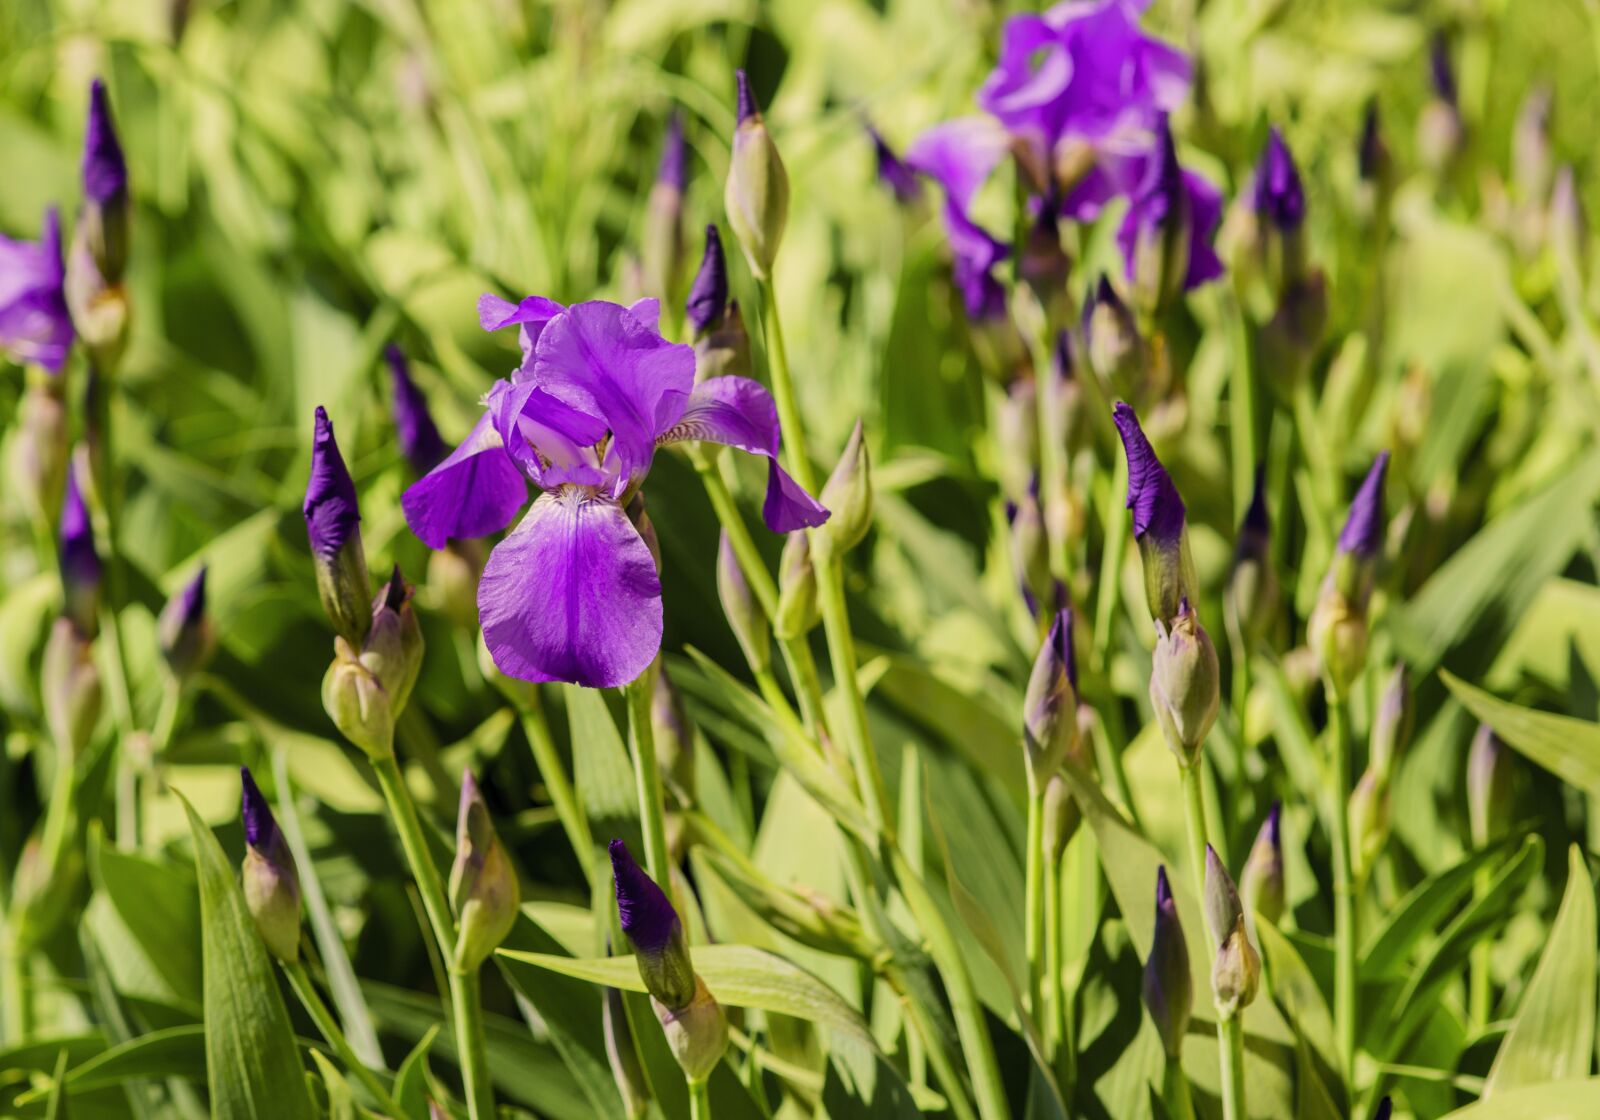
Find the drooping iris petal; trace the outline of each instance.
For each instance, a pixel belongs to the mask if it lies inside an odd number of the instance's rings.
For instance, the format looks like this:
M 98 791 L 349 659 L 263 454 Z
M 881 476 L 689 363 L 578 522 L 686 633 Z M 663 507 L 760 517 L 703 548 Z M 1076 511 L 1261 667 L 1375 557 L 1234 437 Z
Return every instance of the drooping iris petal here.
M 399 346 L 391 344 L 385 350 L 385 360 L 390 369 L 393 401 L 393 416 L 396 433 L 402 452 L 415 469 L 426 472 L 439 463 L 445 456 L 448 449 L 431 417 L 425 396 L 411 378 L 406 356 Z
M 969 209 L 975 195 L 1010 149 L 1011 137 L 994 119 L 982 116 L 969 116 L 940 123 L 925 131 L 906 151 L 905 164 L 936 180 L 944 189 L 949 199 L 963 212 Z
M 865 128 L 873 146 L 878 181 L 889 189 L 900 203 L 907 204 L 914 201 L 920 193 L 920 187 L 913 169 L 899 157 L 881 134 L 869 123 Z
M 507 527 L 527 500 L 527 480 L 508 454 L 488 412 L 484 414 L 464 441 L 434 469 L 407 489 L 401 502 L 408 523 L 414 534 L 432 549 L 443 549 L 449 540 L 484 537 Z
M 769 459 L 768 487 L 763 512 L 768 528 L 777 533 L 822 525 L 830 513 L 798 485 L 776 462 L 781 436 L 775 403 L 766 389 L 754 380 L 736 376 L 723 376 L 706 381 L 693 390 L 687 406 L 677 423 L 661 437 L 661 443 L 701 440 L 730 446 Z
M 1003 28 L 999 61 L 977 94 L 978 105 L 996 118 L 1013 134 L 1024 138 L 1043 155 L 1047 155 L 1059 135 L 1069 107 L 1065 99 L 1075 74 L 1074 60 L 1066 42 L 1043 16 L 1025 12 L 1008 20 Z
M 54 373 L 62 370 L 75 335 L 63 289 L 64 276 L 58 211 L 53 207 L 46 211 L 39 242 L 18 241 L 0 236 L 0 349 L 21 362 L 34 362 Z
M 507 675 L 530 681 L 563 681 L 594 688 L 619 686 L 635 679 L 647 669 L 660 647 L 663 619 L 659 576 L 648 548 L 621 508 L 577 486 L 542 494 L 514 532 L 493 549 L 479 585 L 478 602 L 484 637 L 496 665 Z
M 525 367 L 530 360 L 539 337 L 545 325 L 565 309 L 562 305 L 544 297 L 530 296 L 515 304 L 489 292 L 479 297 L 478 306 L 480 325 L 485 331 L 495 331 L 511 325 L 519 325 L 519 342 Z
M 613 438 L 608 453 L 614 454 L 618 472 L 613 497 L 648 471 L 657 436 L 678 422 L 693 384 L 695 365 L 693 347 L 669 342 L 629 310 L 611 302 L 593 301 L 575 305 L 549 322 L 538 338 L 531 379 L 543 392 L 586 415 L 603 419 Z
M 1005 289 L 994 273 L 995 266 L 1009 258 L 1011 249 L 968 218 L 953 202 L 947 202 L 941 213 L 952 255 L 952 278 L 962 297 L 969 320 L 979 322 L 1003 316 L 1005 312 Z

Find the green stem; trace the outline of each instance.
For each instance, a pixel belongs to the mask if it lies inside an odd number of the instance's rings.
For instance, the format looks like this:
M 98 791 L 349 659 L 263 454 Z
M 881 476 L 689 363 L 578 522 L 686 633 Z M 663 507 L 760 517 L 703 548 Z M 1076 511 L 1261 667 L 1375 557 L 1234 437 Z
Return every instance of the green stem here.
M 648 872 L 663 890 L 672 895 L 671 860 L 666 838 L 663 791 L 655 749 L 650 714 L 652 668 L 637 680 L 623 687 L 628 709 L 630 747 L 633 757 L 639 812 Z
M 455 944 L 454 923 L 443 881 L 431 853 L 411 795 L 396 759 L 392 754 L 371 760 L 373 768 L 416 884 L 439 951 L 446 960 L 453 957 Z
M 689 1113 L 691 1120 L 711 1120 L 711 1108 L 708 1084 L 708 1079 L 688 1079 L 687 1083 L 689 1103 Z
M 1245 639 L 1236 633 L 1237 627 L 1229 626 L 1232 674 L 1232 699 L 1236 728 L 1236 749 L 1235 762 L 1237 769 L 1236 780 L 1242 782 L 1245 778 L 1246 761 L 1248 750 L 1246 723 L 1251 683 L 1249 652 Z
M 25 947 L 19 945 L 15 937 L 9 934 L 4 945 L 5 961 L 4 987 L 0 991 L 4 995 L 5 1039 L 8 1045 L 14 1047 L 28 1039 L 32 1032 L 33 1004 L 28 965 L 29 954 Z
M 1163 1099 L 1171 1120 L 1194 1120 L 1195 1116 L 1187 1078 L 1182 1069 L 1180 1057 L 1167 1056 L 1163 1084 Z
M 1120 574 L 1129 526 L 1129 519 L 1123 508 L 1128 479 L 1126 459 L 1119 454 L 1115 459 L 1112 481 L 1106 496 L 1106 504 L 1102 519 L 1105 532 L 1105 544 L 1098 575 L 1099 585 L 1096 605 L 1093 655 L 1093 666 L 1096 672 L 1106 674 L 1116 611 L 1119 603 L 1121 587 Z
M 1491 967 L 1492 945 L 1488 939 L 1481 939 L 1473 947 L 1471 955 L 1469 999 L 1470 1024 L 1481 1033 L 1487 1026 L 1492 1012 Z M 1486 895 L 1493 880 L 1492 872 L 1486 868 L 1476 872 L 1474 883 L 1474 898 L 1480 900 Z
M 1219 1049 L 1222 1067 L 1222 1100 L 1224 1120 L 1247 1120 L 1245 1099 L 1243 1028 L 1241 1014 L 1236 1013 L 1225 1018 L 1219 1024 Z
M 378 1105 L 390 1116 L 398 1118 L 406 1115 L 374 1071 L 360 1061 L 337 1022 L 318 993 L 307 972 L 303 961 L 297 959 L 293 962 L 284 962 L 282 966 L 295 994 L 323 1037 L 346 1067 L 368 1091 Z
M 818 493 L 814 474 L 794 394 L 773 284 L 770 279 L 758 281 L 762 302 L 762 317 L 773 396 L 777 409 L 790 471 L 801 487 L 814 496 Z
M 1222 1018 L 1217 1026 L 1224 1120 L 1246 1120 L 1245 1097 L 1242 1061 L 1242 1026 L 1236 1013 Z M 1208 832 L 1202 774 L 1203 759 L 1196 759 L 1195 763 L 1181 769 L 1185 797 L 1187 832 L 1197 900 L 1205 900 L 1206 853 Z M 1210 957 L 1214 959 L 1218 951 L 1218 941 L 1209 924 L 1203 922 Z M 1208 975 L 1208 968 L 1201 973 Z
M 824 557 L 813 549 L 813 561 L 821 603 L 825 633 L 837 687 L 844 694 L 846 716 L 843 736 L 847 753 L 851 761 L 868 821 L 875 833 L 886 835 L 890 820 L 887 796 L 870 736 L 863 697 L 859 688 L 856 653 L 847 613 L 841 570 L 834 557 Z
M 1256 432 L 1252 343 L 1249 326 L 1237 294 L 1225 296 L 1233 320 L 1234 336 L 1233 364 L 1230 382 L 1230 429 L 1235 525 L 1239 522 L 1251 499 L 1255 470 L 1259 459 L 1256 443 Z
M 545 787 L 567 839 L 587 877 L 593 877 L 594 844 L 587 817 L 579 804 L 552 736 L 536 685 L 526 689 L 520 712 L 522 726 Z
M 1045 948 L 1047 1029 L 1047 1053 L 1054 1055 L 1061 1093 L 1070 1110 L 1075 1076 L 1075 1025 L 1064 976 L 1063 941 L 1064 933 L 1062 876 L 1063 870 L 1060 855 L 1052 845 L 1045 866 Z
M 1205 885 L 1206 853 L 1208 833 L 1200 762 L 1197 758 L 1194 764 L 1180 767 L 1185 800 L 1186 832 L 1196 900 L 1205 899 Z M 1219 945 L 1208 924 L 1205 927 L 1205 939 L 1213 957 Z
M 1330 692 L 1328 730 L 1330 742 L 1330 764 L 1333 771 L 1333 794 L 1328 813 L 1333 851 L 1335 922 L 1335 1015 L 1342 1075 L 1353 1094 L 1354 1076 L 1356 995 L 1356 920 L 1348 832 L 1347 808 L 1350 797 L 1348 746 L 1345 724 L 1344 699 Z
M 481 979 L 478 969 L 452 971 L 451 983 L 454 1026 L 470 1120 L 494 1120 L 495 1108 L 488 1066 L 486 1041 L 481 1003 Z
M 1029 974 L 1029 1009 L 1039 1029 L 1047 1041 L 1053 1033 L 1047 1020 L 1044 998 L 1045 960 L 1045 868 L 1043 826 L 1044 810 L 1043 789 L 1030 792 L 1028 802 L 1025 896 L 1025 948 Z

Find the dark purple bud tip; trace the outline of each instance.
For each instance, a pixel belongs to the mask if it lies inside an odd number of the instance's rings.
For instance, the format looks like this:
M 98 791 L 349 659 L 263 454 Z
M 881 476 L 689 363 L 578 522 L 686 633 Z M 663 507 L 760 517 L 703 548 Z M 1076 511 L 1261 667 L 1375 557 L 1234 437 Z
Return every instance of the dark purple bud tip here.
M 726 261 L 718 227 L 714 224 L 707 224 L 704 254 L 687 298 L 685 314 L 696 335 L 703 333 L 722 319 L 727 309 L 729 289 Z
M 127 171 L 123 152 L 116 131 L 106 88 L 102 80 L 96 77 L 92 83 L 82 163 L 82 172 L 85 195 L 93 202 L 104 205 L 122 196 L 127 189 Z
M 67 612 L 81 631 L 91 634 L 95 626 L 96 594 L 101 581 L 102 565 L 96 549 L 91 519 L 79 485 L 77 465 L 71 465 L 68 471 L 59 525 L 59 560 L 60 574 L 67 602 Z
M 1266 499 L 1264 466 L 1258 465 L 1255 470 L 1252 497 L 1242 523 L 1242 531 L 1267 536 L 1270 531 L 1270 517 Z
M 355 487 L 338 447 L 331 422 L 323 405 L 316 408 L 311 473 L 303 505 L 303 512 L 313 552 L 330 558 L 339 552 L 359 526 L 360 517 Z
M 1157 919 L 1158 923 L 1165 918 L 1170 920 L 1176 917 L 1176 905 L 1171 890 L 1166 868 L 1163 864 L 1158 869 L 1156 892 Z
M 900 203 L 910 203 L 920 194 L 920 185 L 915 173 L 894 151 L 883 137 L 872 125 L 868 124 L 866 130 L 874 146 L 877 177 L 879 182 L 891 190 Z
M 1075 374 L 1076 366 L 1072 337 L 1068 329 L 1058 331 L 1052 351 L 1054 371 L 1059 380 L 1071 380 Z
M 197 626 L 205 615 L 206 595 L 207 567 L 202 566 L 196 575 L 179 593 L 179 614 L 184 628 Z
M 1159 159 L 1158 168 L 1158 189 L 1161 195 L 1173 203 L 1168 210 L 1168 215 L 1175 215 L 1181 205 L 1178 201 L 1185 197 L 1182 171 L 1168 117 L 1164 114 L 1159 118 L 1158 129 Z
M 1163 543 L 1175 542 L 1182 534 L 1185 518 L 1185 506 L 1167 472 L 1158 459 L 1144 434 L 1133 409 L 1123 401 L 1114 405 L 1114 420 L 1121 436 L 1128 464 L 1129 477 L 1126 507 L 1133 511 L 1133 525 L 1136 538 L 1143 538 L 1148 532 Z
M 1384 486 L 1390 452 L 1382 451 L 1376 458 L 1351 504 L 1347 518 L 1337 543 L 1340 551 L 1364 558 L 1374 556 L 1381 547 L 1384 530 Z
M 736 72 L 737 94 L 737 124 L 742 125 L 747 121 L 760 116 L 745 70 L 740 69 Z
M 687 157 L 682 112 L 675 108 L 668 118 L 660 160 L 657 171 L 656 182 L 682 193 L 687 187 Z
M 1281 851 L 1281 801 L 1275 799 L 1269 810 L 1266 820 L 1266 831 L 1269 842 L 1275 851 Z
M 397 345 L 391 344 L 385 348 L 384 356 L 390 370 L 393 398 L 393 417 L 397 436 L 402 452 L 418 473 L 427 473 L 446 456 L 449 450 L 439 433 L 429 411 L 425 397 L 410 376 L 408 363 L 403 351 Z
M 266 799 L 255 782 L 248 768 L 241 765 L 242 815 L 247 844 L 253 849 L 264 854 L 275 845 L 278 835 L 278 826 Z
M 1274 126 L 1269 132 L 1268 140 L 1256 168 L 1253 186 L 1253 202 L 1256 212 L 1281 232 L 1290 232 L 1299 228 L 1304 221 L 1305 201 L 1302 183 L 1291 152 L 1278 129 Z
M 1074 616 L 1071 607 L 1063 606 L 1058 609 L 1050 631 L 1049 640 L 1062 664 L 1069 682 L 1076 692 L 1078 685 L 1078 674 L 1075 657 L 1073 635 Z
M 1376 98 L 1369 100 L 1365 108 L 1358 152 L 1358 169 L 1362 180 L 1371 181 L 1376 178 L 1386 155 L 1381 133 L 1379 112 Z
M 1391 1120 L 1393 1107 L 1391 1097 L 1385 1096 L 1381 1100 L 1373 1115 L 1373 1120 Z
M 614 838 L 609 845 L 621 926 L 624 933 L 638 952 L 646 954 L 660 953 L 666 949 L 679 927 L 679 919 L 666 894 L 638 865 L 622 840 Z
M 381 589 L 374 605 L 375 612 L 380 609 L 386 609 L 399 613 L 411 599 L 415 589 L 404 578 L 398 563 L 393 566 L 390 576 Z
M 1448 39 L 1443 31 L 1436 31 L 1432 37 L 1429 56 L 1430 75 L 1436 95 L 1442 100 L 1453 105 L 1457 102 L 1457 88 L 1451 59 Z

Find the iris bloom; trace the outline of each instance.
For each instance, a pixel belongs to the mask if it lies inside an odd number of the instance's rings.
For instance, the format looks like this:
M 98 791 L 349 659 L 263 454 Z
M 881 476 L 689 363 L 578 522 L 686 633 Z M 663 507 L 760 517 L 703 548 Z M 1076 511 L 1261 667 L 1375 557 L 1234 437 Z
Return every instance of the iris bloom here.
M 647 299 L 628 307 L 600 300 L 565 307 L 539 296 L 515 304 L 487 294 L 479 302 L 480 321 L 487 331 L 517 325 L 524 359 L 510 379 L 497 382 L 485 399 L 486 413 L 460 447 L 404 494 L 403 507 L 413 532 L 432 548 L 443 548 L 448 540 L 488 535 L 508 526 L 527 499 L 527 481 L 543 491 L 516 529 L 493 549 L 480 584 L 477 602 L 486 643 L 500 671 L 519 679 L 611 687 L 635 680 L 660 649 L 662 609 L 657 566 L 625 508 L 644 482 L 657 447 L 691 439 L 725 444 L 769 459 L 764 518 L 773 531 L 786 532 L 822 524 L 829 514 L 777 465 L 780 436 L 775 406 L 767 390 L 749 379 L 725 375 L 695 386 L 693 348 L 665 341 L 658 330 L 659 302 Z
M 46 212 L 39 242 L 19 241 L 0 236 L 0 349 L 18 362 L 34 362 L 53 373 L 60 373 L 75 336 L 63 289 L 64 275 L 58 210 L 51 208 Z
M 1221 193 L 1210 181 L 1181 167 L 1167 122 L 1164 117 L 1158 122 L 1156 155 L 1148 163 L 1116 235 L 1129 279 L 1138 288 L 1163 300 L 1220 276 L 1224 270 L 1211 242 L 1221 217 Z

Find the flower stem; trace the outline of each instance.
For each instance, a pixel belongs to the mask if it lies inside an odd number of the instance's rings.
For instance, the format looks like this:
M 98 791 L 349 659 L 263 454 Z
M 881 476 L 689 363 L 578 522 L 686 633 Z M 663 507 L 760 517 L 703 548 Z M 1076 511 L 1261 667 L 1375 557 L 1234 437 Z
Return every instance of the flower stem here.
M 816 482 L 794 394 L 773 284 L 770 278 L 758 282 L 762 300 L 762 323 L 765 335 L 768 362 L 774 400 L 777 408 L 783 439 L 787 446 L 789 470 L 799 484 L 810 494 L 817 496 Z
M 4 996 L 5 1028 L 5 1042 L 13 1047 L 27 1040 L 32 1033 L 33 1003 L 28 964 L 30 952 L 9 932 L 3 946 L 5 956 L 5 968 L 4 985 L 0 992 Z
M 487 1050 L 481 1002 L 481 979 L 478 969 L 452 970 L 451 981 L 454 1028 L 470 1120 L 494 1120 L 495 1111 L 492 1087 L 488 1071 Z
M 1195 1115 L 1187 1078 L 1183 1071 L 1180 1058 L 1169 1056 L 1166 1061 L 1163 1089 L 1163 1101 L 1172 1120 L 1194 1120 Z
M 691 1120 L 711 1120 L 711 1106 L 707 1079 L 688 1079 L 689 1113 Z
M 1469 986 L 1469 1023 L 1480 1032 L 1487 1027 L 1492 1010 L 1491 969 L 1491 959 L 1492 945 L 1488 939 L 1481 939 L 1472 948 L 1471 956 Z M 1492 872 L 1485 867 L 1476 873 L 1474 881 L 1474 898 L 1480 900 L 1486 895 L 1493 880 Z
M 1098 575 L 1099 586 L 1096 605 L 1093 652 L 1093 667 L 1097 673 L 1106 673 L 1121 585 L 1120 577 L 1122 560 L 1126 547 L 1129 519 L 1123 511 L 1123 495 L 1127 489 L 1128 477 L 1125 457 L 1119 455 L 1114 462 L 1113 474 L 1102 519 L 1105 536 L 1104 548 Z
M 1237 293 L 1224 294 L 1233 328 L 1234 343 L 1229 405 L 1233 493 L 1236 525 L 1249 504 L 1254 486 L 1254 474 L 1259 457 L 1256 444 L 1256 412 L 1254 398 L 1254 370 L 1251 332 Z
M 1062 862 L 1052 848 L 1045 862 L 1045 967 L 1046 980 L 1045 999 L 1048 1028 L 1046 1032 L 1047 1052 L 1054 1056 L 1062 1095 L 1070 1108 L 1076 1061 L 1073 1015 L 1068 1003 L 1064 974 L 1063 941 L 1064 903 L 1062 885 Z
M 1200 761 L 1196 760 L 1194 764 L 1180 767 L 1183 789 L 1185 798 L 1187 836 L 1191 867 L 1197 901 L 1205 898 L 1205 856 L 1208 835 Z M 1207 924 L 1205 932 L 1207 945 L 1214 955 L 1217 949 L 1216 939 Z
M 648 871 L 665 892 L 672 893 L 671 861 L 666 838 L 663 791 L 654 744 L 650 713 L 652 668 L 637 680 L 622 687 L 628 708 L 630 747 L 633 757 L 639 811 Z
M 833 557 L 825 557 L 813 551 L 813 560 L 822 610 L 825 633 L 837 687 L 845 697 L 846 716 L 843 736 L 869 823 L 877 834 L 889 835 L 890 819 L 887 796 L 870 736 L 863 697 L 858 683 L 856 653 L 847 612 L 841 570 Z
M 1242 1015 L 1236 1013 L 1225 1018 L 1219 1024 L 1219 1051 L 1221 1058 L 1223 1120 L 1247 1120 L 1245 1101 L 1244 1057 Z
M 446 959 L 452 957 L 455 943 L 454 922 L 442 879 L 431 853 L 411 795 L 396 759 L 392 754 L 372 760 L 373 768 L 401 842 L 402 849 L 418 887 L 422 902 L 439 950 Z
M 1335 936 L 1335 1015 L 1342 1075 L 1353 1093 L 1354 1074 L 1356 993 L 1356 920 L 1348 832 L 1347 809 L 1350 796 L 1349 760 L 1344 699 L 1330 691 L 1328 713 L 1329 756 L 1333 774 L 1333 796 L 1329 814 L 1334 870 Z
M 542 779 L 567 839 L 587 878 L 592 877 L 595 859 L 594 844 L 587 817 L 580 806 L 550 732 L 548 722 L 536 686 L 525 691 L 520 713 L 523 729 Z
M 1025 948 L 1029 972 L 1029 1009 L 1039 1029 L 1047 1040 L 1054 1034 L 1047 1020 L 1044 996 L 1045 962 L 1045 868 L 1043 831 L 1044 793 L 1040 790 L 1030 790 L 1028 801 L 1025 895 Z
M 298 960 L 281 965 L 295 994 L 323 1037 L 346 1067 L 369 1092 L 378 1106 L 391 1116 L 400 1117 L 404 1114 L 376 1073 L 358 1058 L 343 1032 L 313 984 L 302 960 Z

